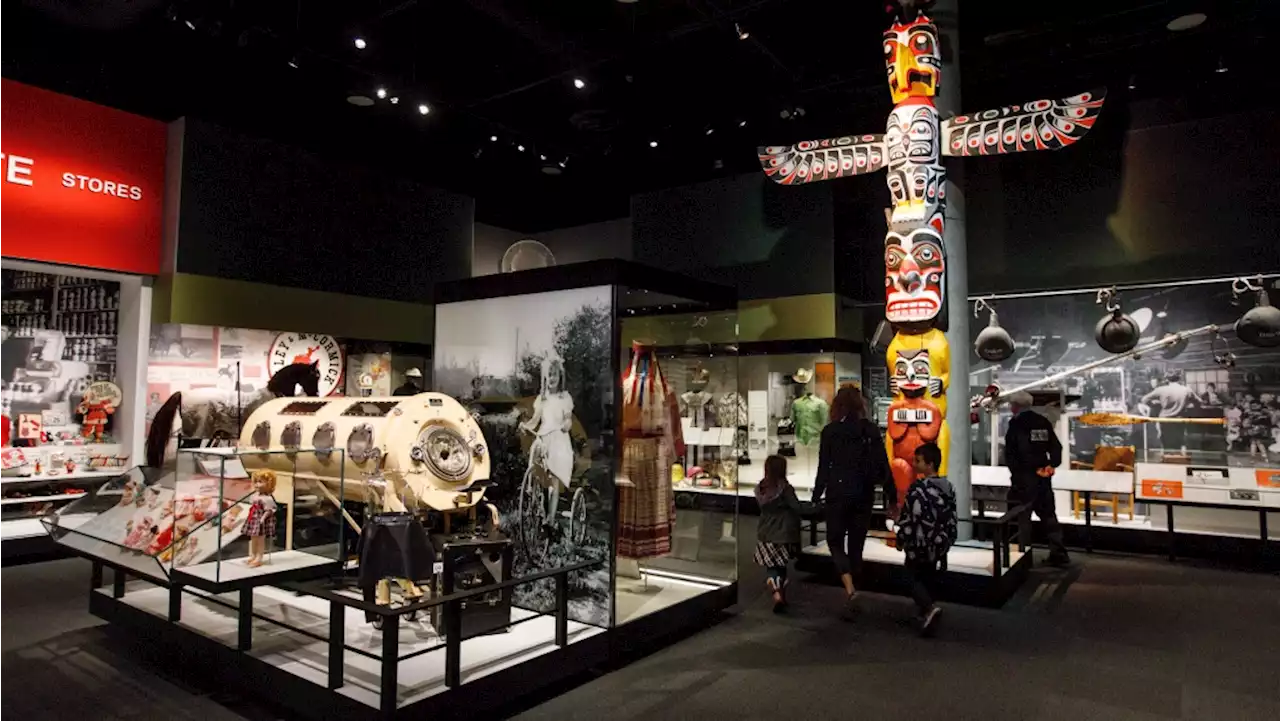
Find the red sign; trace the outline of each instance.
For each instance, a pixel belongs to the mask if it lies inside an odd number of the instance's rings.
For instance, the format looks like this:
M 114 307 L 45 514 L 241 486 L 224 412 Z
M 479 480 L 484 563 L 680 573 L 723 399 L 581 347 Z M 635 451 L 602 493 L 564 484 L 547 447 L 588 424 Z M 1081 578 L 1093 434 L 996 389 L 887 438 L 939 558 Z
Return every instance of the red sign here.
M 166 138 L 166 124 L 32 87 L 5 79 L 0 87 L 3 112 L 0 121 L 0 235 L 3 239 L 3 256 L 147 275 L 159 274 L 161 251 Z

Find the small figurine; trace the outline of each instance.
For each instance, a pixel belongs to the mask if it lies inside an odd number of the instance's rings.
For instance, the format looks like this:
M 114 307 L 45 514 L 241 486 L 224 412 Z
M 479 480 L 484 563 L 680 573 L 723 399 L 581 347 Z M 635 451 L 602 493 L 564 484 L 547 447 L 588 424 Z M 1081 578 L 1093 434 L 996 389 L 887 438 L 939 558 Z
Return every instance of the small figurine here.
M 277 506 L 272 496 L 276 486 L 276 477 L 273 471 L 265 470 L 252 472 L 252 483 L 255 492 L 251 498 L 248 516 L 244 526 L 244 532 L 249 538 L 249 556 L 245 564 L 255 568 L 262 565 L 267 539 L 275 536 L 275 515 Z

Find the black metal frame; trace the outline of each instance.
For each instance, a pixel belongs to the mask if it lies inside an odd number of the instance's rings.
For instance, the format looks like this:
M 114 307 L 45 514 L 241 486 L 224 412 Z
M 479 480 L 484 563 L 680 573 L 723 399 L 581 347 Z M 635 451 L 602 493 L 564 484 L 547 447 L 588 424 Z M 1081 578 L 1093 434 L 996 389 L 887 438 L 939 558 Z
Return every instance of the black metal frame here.
M 1260 566 L 1269 567 L 1275 550 L 1280 547 L 1280 541 L 1274 541 L 1269 538 L 1267 513 L 1280 513 L 1280 509 L 1274 508 L 1245 506 L 1241 504 L 1204 503 L 1167 499 L 1154 499 L 1145 497 L 1134 501 L 1155 505 L 1164 505 L 1166 510 L 1166 529 L 1162 532 L 1166 535 L 1168 545 L 1167 556 L 1169 561 L 1176 561 L 1178 537 L 1175 525 L 1175 507 L 1186 507 L 1258 513 L 1259 519 L 1259 539 L 1260 544 L 1258 561 Z M 1085 498 L 1087 506 L 1090 499 L 1087 493 Z
M 327 637 L 253 611 L 254 585 L 237 585 L 239 604 L 233 604 L 215 596 L 230 589 L 213 590 L 208 583 L 199 587 L 199 599 L 236 611 L 238 621 L 235 651 L 244 653 L 252 650 L 254 619 L 261 620 L 315 640 L 329 642 L 327 688 L 332 691 L 345 685 L 344 665 L 346 650 L 381 663 L 379 718 L 393 719 L 398 712 L 398 665 L 402 661 L 444 648 L 446 655 L 444 683 L 451 691 L 462 685 L 462 663 L 461 603 L 468 599 L 553 577 L 556 584 L 554 644 L 561 650 L 569 645 L 568 575 L 606 563 L 605 558 L 548 570 L 498 583 L 394 607 L 367 602 L 363 598 L 342 593 L 343 587 L 330 579 L 264 584 L 329 601 L 330 623 Z M 438 606 L 445 607 L 444 643 L 403 655 L 399 653 L 399 623 L 402 616 L 427 610 Z M 383 620 L 381 653 L 374 653 L 346 644 L 345 618 L 348 607 Z M 112 569 L 111 599 L 118 601 L 124 597 L 131 569 L 85 555 L 92 563 L 90 588 L 92 611 L 103 584 L 106 568 Z M 133 573 L 134 577 L 169 590 L 168 623 L 177 625 L 181 620 L 183 592 L 190 592 L 183 583 L 165 583 Z M 532 617 L 511 623 L 508 627 L 540 617 Z

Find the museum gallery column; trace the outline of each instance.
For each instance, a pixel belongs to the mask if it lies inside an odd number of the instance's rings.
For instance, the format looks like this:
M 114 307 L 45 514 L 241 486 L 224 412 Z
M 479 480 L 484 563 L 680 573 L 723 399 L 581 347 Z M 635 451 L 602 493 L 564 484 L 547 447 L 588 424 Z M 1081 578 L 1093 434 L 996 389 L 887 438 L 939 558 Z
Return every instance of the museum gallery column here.
M 961 158 L 947 163 L 947 188 L 945 209 L 947 329 L 945 334 L 950 347 L 950 402 L 947 409 L 947 422 L 950 429 L 950 457 L 948 477 L 956 492 L 959 515 L 962 520 L 971 518 L 971 489 L 970 480 L 972 428 L 970 422 L 970 370 L 971 346 L 969 328 L 970 317 L 965 220 L 965 200 L 963 192 L 964 164 Z M 942 72 L 936 106 L 942 119 L 953 117 L 961 112 L 958 13 L 959 0 L 938 0 L 931 11 L 942 45 Z M 960 540 L 967 540 L 972 534 L 972 524 L 960 523 Z

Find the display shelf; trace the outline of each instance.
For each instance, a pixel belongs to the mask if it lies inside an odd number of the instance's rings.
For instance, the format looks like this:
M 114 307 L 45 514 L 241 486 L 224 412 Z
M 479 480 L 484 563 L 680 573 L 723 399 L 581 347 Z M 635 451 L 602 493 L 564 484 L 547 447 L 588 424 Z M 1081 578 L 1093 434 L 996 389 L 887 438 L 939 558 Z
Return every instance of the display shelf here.
M 14 505 L 39 502 L 45 502 L 67 500 L 79 498 L 85 495 L 84 493 L 69 494 L 64 493 L 62 494 L 57 494 L 16 498 L 6 498 L 0 499 L 0 506 L 9 505 Z
M 16 540 L 46 536 L 47 532 L 41 521 L 41 516 L 10 520 L 0 521 L 0 540 Z M 92 519 L 96 515 L 89 513 L 65 515 L 61 517 L 61 522 L 65 527 L 74 528 Z
M 114 478 L 124 474 L 128 470 L 123 468 L 116 471 L 79 471 L 71 473 L 51 476 L 46 475 L 34 476 L 25 476 L 0 478 L 0 486 L 11 484 L 52 483 L 74 481 L 97 480 Z

